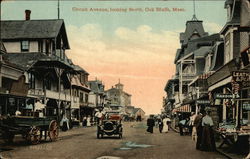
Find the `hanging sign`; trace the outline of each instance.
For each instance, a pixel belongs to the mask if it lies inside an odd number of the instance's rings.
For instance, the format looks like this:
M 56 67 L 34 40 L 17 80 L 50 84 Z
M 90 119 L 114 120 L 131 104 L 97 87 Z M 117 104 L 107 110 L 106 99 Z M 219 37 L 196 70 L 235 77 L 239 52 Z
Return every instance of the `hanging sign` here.
M 197 100 L 196 103 L 199 104 L 203 105 L 210 104 L 210 101 L 208 100 Z
M 217 93 L 219 94 L 215 94 L 215 98 L 218 99 L 229 99 L 237 98 L 241 97 L 237 94 L 223 94 Z
M 233 81 L 234 81 L 241 85 L 241 87 L 246 87 L 250 86 L 250 72 L 233 71 L 232 73 Z

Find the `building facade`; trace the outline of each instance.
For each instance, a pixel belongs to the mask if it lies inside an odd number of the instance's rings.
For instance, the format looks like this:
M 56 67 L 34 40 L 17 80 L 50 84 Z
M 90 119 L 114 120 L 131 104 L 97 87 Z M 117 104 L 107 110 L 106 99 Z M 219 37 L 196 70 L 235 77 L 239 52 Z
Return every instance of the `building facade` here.
M 42 114 L 48 116 L 54 116 L 59 120 L 64 116 L 71 120 L 72 111 L 71 106 L 76 107 L 80 107 L 74 104 L 73 99 L 77 96 L 72 94 L 77 90 L 78 91 L 83 90 L 88 92 L 88 89 L 86 85 L 86 81 L 88 77 L 88 73 L 79 71 L 69 58 L 66 55 L 66 50 L 70 49 L 64 21 L 61 19 L 31 20 L 30 17 L 31 11 L 26 9 L 25 20 L 13 20 L 1 21 L 1 37 L 7 53 L 2 55 L 3 58 L 10 63 L 16 64 L 21 70 L 28 88 L 26 98 L 32 98 L 29 100 L 25 100 L 21 106 L 17 106 L 15 110 L 26 112 L 38 111 Z M 1 78 L 2 82 L 1 83 L 3 87 L 7 87 L 12 82 L 5 82 L 5 78 Z M 1 71 L 0 77 L 4 76 L 5 72 Z M 80 83 L 77 82 L 79 79 Z

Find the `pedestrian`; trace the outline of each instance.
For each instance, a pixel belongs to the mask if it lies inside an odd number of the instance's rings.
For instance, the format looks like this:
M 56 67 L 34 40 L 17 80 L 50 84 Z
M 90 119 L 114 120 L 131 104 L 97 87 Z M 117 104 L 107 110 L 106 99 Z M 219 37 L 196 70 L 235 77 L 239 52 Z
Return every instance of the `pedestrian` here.
M 151 115 L 150 116 L 147 120 L 147 124 L 148 128 L 147 127 L 147 132 L 153 133 L 153 128 L 155 125 L 155 121 L 153 117 L 155 116 Z
M 194 120 L 194 126 L 196 130 L 196 137 L 197 135 L 196 140 L 196 148 L 198 151 L 201 147 L 202 132 L 202 124 L 203 112 L 199 112 L 201 113 L 197 114 Z
M 162 118 L 159 118 L 158 121 L 159 128 L 159 132 L 162 133 L 163 127 L 163 123 Z
M 69 128 L 69 121 L 66 116 L 67 115 L 63 115 L 63 117 L 60 123 L 62 131 L 67 131 Z
M 180 135 L 181 136 L 185 135 L 183 133 L 183 128 L 184 128 L 186 124 L 186 120 L 185 119 L 178 122 L 180 123 L 178 123 Z
M 191 135 L 192 139 L 194 138 L 193 135 L 194 135 L 193 130 L 193 126 L 194 122 L 195 114 L 194 112 L 191 112 L 191 115 L 189 121 L 189 134 Z
M 171 122 L 170 116 L 169 118 L 168 115 L 166 119 L 167 119 L 168 130 L 170 130 Z
M 214 124 L 212 119 L 210 115 L 211 113 L 211 109 L 208 107 L 207 107 L 205 115 L 202 119 L 202 135 L 201 146 L 201 150 L 206 151 L 214 151 L 216 150 L 215 143 L 213 128 Z
M 88 126 L 87 125 L 87 117 L 84 116 L 83 118 L 82 125 L 84 127 Z
M 163 128 L 162 132 L 168 133 L 168 122 L 167 124 L 168 120 L 165 116 L 164 118 L 163 121 Z
M 87 118 L 87 125 L 85 126 L 90 127 L 91 125 L 91 117 L 89 115 Z

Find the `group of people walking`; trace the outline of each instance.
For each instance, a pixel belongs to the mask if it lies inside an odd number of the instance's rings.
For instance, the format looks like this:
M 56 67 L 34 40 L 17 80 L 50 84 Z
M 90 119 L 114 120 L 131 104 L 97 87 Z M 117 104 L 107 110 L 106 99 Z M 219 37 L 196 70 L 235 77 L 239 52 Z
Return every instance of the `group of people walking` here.
M 154 116 L 152 115 L 148 118 L 147 123 L 148 129 L 147 127 L 147 132 L 152 133 L 153 133 L 153 130 L 154 126 L 158 126 L 160 134 L 161 133 L 167 133 L 169 131 L 170 127 L 170 123 L 171 121 L 169 117 L 165 117 L 154 119 Z
M 192 139 L 196 141 L 196 148 L 197 150 L 208 151 L 214 151 L 216 150 L 214 134 L 213 128 L 214 124 L 212 119 L 210 115 L 211 114 L 211 110 L 210 108 L 206 108 L 205 110 L 200 112 L 197 114 L 192 114 L 188 120 L 182 120 L 179 122 L 180 134 L 181 135 L 183 135 L 183 130 L 182 130 L 184 125 L 189 125 L 189 130 L 190 136 L 192 133 Z M 147 123 L 147 132 L 152 133 L 153 133 L 153 130 L 154 126 L 158 125 L 160 134 L 165 132 L 166 134 L 169 130 L 171 119 L 168 117 L 159 118 L 155 120 L 153 115 L 152 115 L 148 118 Z

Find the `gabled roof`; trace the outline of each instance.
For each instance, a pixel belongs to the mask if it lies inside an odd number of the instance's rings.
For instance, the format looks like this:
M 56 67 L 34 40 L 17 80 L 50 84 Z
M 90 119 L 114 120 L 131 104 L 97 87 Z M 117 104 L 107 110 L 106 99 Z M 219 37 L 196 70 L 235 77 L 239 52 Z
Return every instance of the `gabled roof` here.
M 209 33 L 205 32 L 202 24 L 203 21 L 195 20 L 190 20 L 192 21 L 187 21 L 186 23 L 186 27 L 185 32 L 180 34 L 180 40 L 183 40 L 183 44 L 185 44 L 189 41 L 193 34 L 197 34 L 201 37 L 209 35 L 207 34 Z
M 66 33 L 64 22 L 62 19 L 53 19 L 49 20 L 13 20 L 1 21 L 1 38 L 4 40 L 26 39 L 39 39 L 52 38 L 56 38 L 60 32 L 61 31 L 63 31 L 65 35 L 66 36 L 62 38 L 66 41 L 65 42 L 66 49 L 69 49 L 69 45 Z

